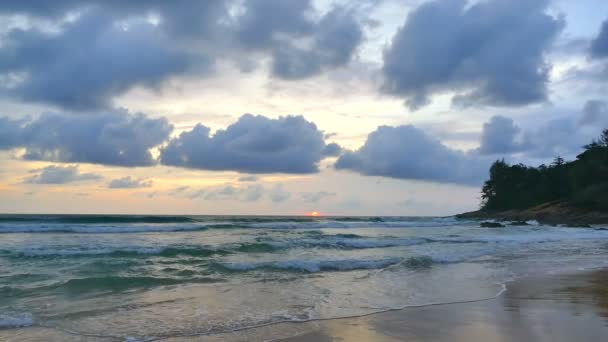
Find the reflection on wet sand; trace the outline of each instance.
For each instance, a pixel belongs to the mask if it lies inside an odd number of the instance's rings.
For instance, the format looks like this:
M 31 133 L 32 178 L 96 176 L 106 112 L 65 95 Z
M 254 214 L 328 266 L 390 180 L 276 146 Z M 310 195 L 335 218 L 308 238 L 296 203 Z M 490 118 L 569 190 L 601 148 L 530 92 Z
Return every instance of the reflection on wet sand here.
M 373 315 L 367 317 L 295 324 L 284 324 L 208 338 L 212 340 L 250 341 L 265 340 L 293 342 L 314 341 L 575 341 L 601 341 L 608 335 L 608 270 L 573 274 L 534 277 L 510 283 L 505 294 L 495 299 L 481 302 L 413 308 Z

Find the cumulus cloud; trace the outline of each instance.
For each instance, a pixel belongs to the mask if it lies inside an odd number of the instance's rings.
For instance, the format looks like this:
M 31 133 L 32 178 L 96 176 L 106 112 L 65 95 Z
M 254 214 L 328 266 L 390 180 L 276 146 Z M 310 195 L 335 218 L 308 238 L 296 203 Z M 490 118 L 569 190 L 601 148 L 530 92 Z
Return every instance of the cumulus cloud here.
M 296 46 L 288 42 L 282 42 L 273 47 L 273 56 L 272 71 L 274 75 L 283 79 L 300 79 L 319 74 L 325 67 L 336 67 L 348 64 L 353 56 L 356 49 L 363 39 L 363 34 L 359 24 L 351 14 L 338 9 L 329 13 L 315 26 L 317 31 L 313 36 L 313 42 L 304 48 Z
M 0 148 L 8 149 L 18 147 L 25 148 L 24 160 L 40 160 L 58 162 L 81 162 L 120 166 L 151 166 L 157 162 L 149 150 L 167 139 L 173 128 L 165 118 L 155 119 L 149 118 L 143 114 L 133 114 L 120 110 L 114 110 L 87 116 L 74 116 L 51 113 L 45 113 L 33 120 L 25 124 L 19 124 L 4 118 L 0 118 L 0 131 L 7 130 L 11 132 L 5 137 L 0 137 Z
M 129 176 L 124 177 L 112 180 L 108 185 L 108 188 L 115 189 L 124 189 L 143 188 L 150 187 L 154 184 L 152 180 L 142 179 Z
M 564 25 L 563 21 L 546 14 L 547 0 L 517 0 L 513 1 L 491 0 L 470 4 L 465 0 L 432 1 L 422 5 L 410 13 L 404 25 L 394 37 L 391 45 L 384 53 L 383 75 L 385 79 L 382 90 L 387 93 L 404 97 L 409 108 L 415 109 L 428 104 L 430 96 L 437 93 L 456 92 L 452 103 L 465 106 L 473 105 L 518 106 L 546 100 L 548 76 L 550 66 L 544 58 L 544 53 Z
M 363 33 L 355 11 L 337 7 L 324 14 L 309 1 L 253 0 L 241 3 L 216 0 L 145 1 L 57 0 L 50 6 L 43 1 L 20 1 L 8 0 L 0 3 L 0 14 L 22 14 L 31 25 L 10 29 L 0 47 L 0 74 L 14 76 L 15 82 L 6 83 L 1 88 L 5 93 L 25 101 L 47 103 L 71 110 L 80 111 L 112 107 L 112 100 L 135 86 L 157 89 L 170 77 L 195 73 L 200 77 L 212 70 L 217 59 L 233 62 L 237 65 L 257 65 L 257 61 L 269 57 L 269 70 L 273 76 L 285 79 L 301 79 L 349 63 L 363 39 Z M 55 28 L 50 30 L 31 18 L 47 18 Z M 150 17 L 158 18 L 158 22 L 151 22 Z M 64 20 L 69 13 L 72 20 Z
M 512 119 L 501 116 L 493 116 L 489 122 L 484 124 L 482 132 L 481 142 L 479 150 L 480 154 L 506 154 L 521 151 L 525 146 L 521 143 L 516 142 L 521 129 L 515 125 Z
M 51 165 L 43 168 L 33 170 L 29 172 L 36 173 L 32 176 L 25 178 L 24 182 L 32 184 L 64 184 L 81 181 L 97 180 L 101 178 L 99 175 L 92 173 L 80 173 L 78 165 L 62 166 Z
M 103 13 L 93 11 L 84 14 L 75 21 L 64 24 L 59 33 L 33 29 L 15 29 L 9 32 L 0 50 L 0 73 L 16 73 L 24 75 L 20 81 L 4 90 L 26 101 L 47 103 L 74 110 L 85 110 L 111 107 L 111 99 L 138 84 L 156 89 L 166 77 L 184 72 L 187 68 L 190 56 L 172 44 L 153 24 L 143 21 L 134 22 L 126 28 L 116 25 L 112 17 Z
M 602 129 L 608 127 L 608 105 L 602 100 L 588 100 L 579 114 L 552 118 L 535 127 L 530 127 L 524 130 L 514 123 L 511 119 L 498 116 L 493 117 L 488 123 L 484 124 L 480 148 L 476 151 L 482 154 L 491 154 L 510 155 L 517 152 L 523 159 L 545 159 L 559 156 L 571 158 L 581 152 L 582 147 L 594 137 L 599 135 Z
M 300 194 L 301 198 L 304 202 L 313 203 L 317 203 L 321 201 L 326 198 L 336 196 L 337 194 L 332 192 L 320 191 L 318 192 L 301 192 Z
M 325 146 L 325 147 L 322 153 L 324 157 L 325 156 L 330 157 L 334 157 L 339 156 L 342 151 L 342 147 L 335 143 L 330 143 Z
M 119 19 L 139 15 L 148 15 L 152 14 L 160 17 L 162 22 L 162 28 L 172 32 L 191 35 L 196 34 L 205 36 L 217 26 L 221 26 L 227 15 L 226 1 L 220 0 L 182 0 L 172 1 L 158 0 L 136 1 L 112 0 L 55 0 L 51 3 L 44 1 L 3 0 L 0 4 L 0 13 L 7 14 L 17 14 L 42 18 L 58 19 L 70 12 L 79 12 L 94 9 L 100 9 Z
M 324 157 L 323 153 L 326 146 L 323 138 L 323 134 L 314 123 L 307 121 L 301 116 L 286 116 L 275 119 L 247 114 L 223 130 L 219 130 L 211 136 L 209 128 L 200 124 L 196 125 L 191 131 L 186 131 L 170 141 L 161 151 L 160 157 L 161 163 L 165 165 L 208 170 L 229 170 L 247 173 L 291 173 L 300 174 L 318 172 L 318 162 Z
M 485 178 L 490 161 L 473 154 L 469 154 L 449 148 L 412 125 L 396 126 L 381 126 L 369 134 L 364 145 L 356 151 L 346 151 L 338 159 L 335 164 L 335 169 L 350 170 L 369 176 L 380 176 L 403 179 L 414 179 L 449 183 L 478 184 Z
M 597 58 L 603 58 L 608 57 L 608 19 L 603 22 L 599 34 L 593 39 L 591 46 L 591 53 L 592 57 Z

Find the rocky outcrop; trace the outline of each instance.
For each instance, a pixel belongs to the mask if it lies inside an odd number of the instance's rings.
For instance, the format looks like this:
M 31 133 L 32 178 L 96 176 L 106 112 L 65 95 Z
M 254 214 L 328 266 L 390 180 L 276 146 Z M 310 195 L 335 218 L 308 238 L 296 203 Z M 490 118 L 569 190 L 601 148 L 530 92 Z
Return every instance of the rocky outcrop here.
M 587 226 L 591 224 L 608 224 L 608 213 L 589 210 L 579 207 L 573 206 L 565 202 L 549 202 L 530 208 L 522 210 L 492 211 L 482 210 L 455 215 L 459 218 L 487 220 L 507 221 L 511 221 L 515 223 L 524 222 L 530 220 L 535 220 L 541 223 L 554 225 L 563 224 L 571 226 Z

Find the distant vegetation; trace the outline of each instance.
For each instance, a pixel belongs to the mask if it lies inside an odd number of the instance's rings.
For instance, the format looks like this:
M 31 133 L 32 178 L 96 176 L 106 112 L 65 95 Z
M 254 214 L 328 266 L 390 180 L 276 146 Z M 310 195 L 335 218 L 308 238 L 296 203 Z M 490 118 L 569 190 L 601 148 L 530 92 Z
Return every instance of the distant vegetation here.
M 525 209 L 549 202 L 566 202 L 573 206 L 595 211 L 608 211 L 608 129 L 605 129 L 600 138 L 585 146 L 584 152 L 578 155 L 574 161 L 568 162 L 557 156 L 551 165 L 541 165 L 537 167 L 530 167 L 522 164 L 510 165 L 503 160 L 495 161 L 490 169 L 490 179 L 485 182 L 482 191 L 482 200 L 481 209 L 489 211 L 500 210 Z

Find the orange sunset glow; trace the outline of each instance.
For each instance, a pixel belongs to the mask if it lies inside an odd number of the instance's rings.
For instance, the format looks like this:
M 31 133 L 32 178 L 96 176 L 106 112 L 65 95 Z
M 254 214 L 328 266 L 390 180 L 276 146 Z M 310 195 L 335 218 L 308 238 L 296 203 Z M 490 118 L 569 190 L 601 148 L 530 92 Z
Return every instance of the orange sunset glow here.
M 313 212 L 308 213 L 308 216 L 312 216 L 315 217 L 320 216 L 320 213 L 316 211 L 311 211 Z

